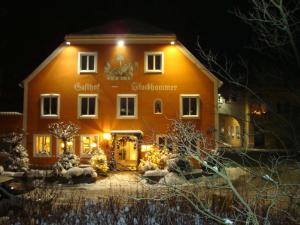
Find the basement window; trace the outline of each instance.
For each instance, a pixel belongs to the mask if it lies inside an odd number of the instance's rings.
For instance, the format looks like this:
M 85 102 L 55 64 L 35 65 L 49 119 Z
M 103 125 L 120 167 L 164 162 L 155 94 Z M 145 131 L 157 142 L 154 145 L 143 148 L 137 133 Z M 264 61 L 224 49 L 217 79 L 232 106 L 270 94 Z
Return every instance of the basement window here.
M 97 135 L 81 135 L 80 139 L 80 143 L 81 155 L 83 157 L 90 157 L 95 154 L 97 153 L 98 149 L 99 140 L 99 136 Z
M 79 52 L 78 55 L 78 73 L 96 73 L 97 71 L 97 52 Z

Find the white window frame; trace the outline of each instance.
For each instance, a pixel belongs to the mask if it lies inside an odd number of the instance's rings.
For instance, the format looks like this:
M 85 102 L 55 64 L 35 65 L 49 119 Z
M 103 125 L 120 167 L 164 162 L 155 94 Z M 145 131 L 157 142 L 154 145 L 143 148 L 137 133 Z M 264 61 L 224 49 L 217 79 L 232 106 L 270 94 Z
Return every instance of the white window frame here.
M 59 142 L 63 140 L 56 138 L 56 154 L 58 157 L 63 155 L 61 154 L 59 154 Z M 75 154 L 75 141 L 76 143 L 75 137 L 71 138 L 73 139 L 72 143 L 73 141 L 73 151 L 74 149 L 73 153 Z
M 78 74 L 91 73 L 97 73 L 97 67 L 98 57 L 98 53 L 96 52 L 78 52 Z M 82 70 L 81 67 L 81 56 L 94 56 L 94 68 L 93 70 L 89 70 L 88 67 L 86 70 Z M 89 64 L 89 57 L 87 57 L 87 68 Z
M 163 103 L 162 99 L 158 98 L 154 100 L 153 103 L 153 113 L 157 115 L 159 115 L 163 114 Z M 157 113 L 156 111 L 155 113 L 155 103 L 158 101 L 160 101 L 161 105 L 161 112 Z
M 78 114 L 78 118 L 81 119 L 97 119 L 98 117 L 98 94 L 78 94 L 78 109 L 77 107 Z M 81 106 L 82 102 L 81 99 L 84 98 L 89 98 L 91 97 L 95 97 L 95 114 L 93 115 L 81 115 Z
M 117 118 L 120 119 L 137 119 L 138 117 L 138 95 L 136 94 L 117 94 Z M 128 97 L 133 98 L 134 98 L 134 115 L 121 115 L 120 110 L 121 97 L 122 98 L 130 98 Z
M 163 74 L 164 72 L 164 52 L 145 52 L 144 55 L 144 73 L 159 73 Z M 154 57 L 153 66 L 154 67 L 151 71 L 151 69 L 148 69 L 148 56 L 156 56 L 154 55 L 156 55 L 160 55 L 161 57 L 161 69 L 159 70 L 155 69 L 155 57 Z
M 180 112 L 181 118 L 196 119 L 200 118 L 200 95 L 198 94 L 180 94 Z M 183 115 L 183 98 L 196 98 L 197 107 L 197 111 L 196 115 Z
M 99 137 L 100 139 L 99 135 L 95 134 L 80 134 L 80 157 L 85 158 L 90 158 L 94 155 L 92 154 L 87 154 L 83 153 L 82 138 L 85 137 L 92 137 L 97 136 L 97 149 L 99 149 Z
M 53 93 L 49 93 L 47 94 L 41 94 L 40 97 L 40 112 L 41 118 L 59 118 L 60 114 L 60 94 Z M 44 99 L 48 97 L 57 97 L 57 114 L 44 114 Z M 51 100 L 50 102 L 50 105 L 49 106 L 51 110 Z
M 48 134 L 34 134 L 33 137 L 33 157 L 38 158 L 48 158 L 52 157 L 53 153 L 52 144 L 52 135 Z M 38 137 L 39 136 L 49 136 L 50 138 L 50 153 L 49 155 L 37 154 L 36 149 L 36 137 Z

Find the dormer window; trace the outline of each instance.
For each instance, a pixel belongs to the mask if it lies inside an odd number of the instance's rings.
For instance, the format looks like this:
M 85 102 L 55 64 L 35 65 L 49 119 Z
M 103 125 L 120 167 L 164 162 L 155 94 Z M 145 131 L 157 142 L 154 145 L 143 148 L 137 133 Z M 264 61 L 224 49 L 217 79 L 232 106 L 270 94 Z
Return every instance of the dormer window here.
M 97 71 L 97 52 L 79 52 L 78 57 L 78 73 L 96 73 Z
M 163 73 L 164 71 L 164 56 L 163 52 L 145 52 L 145 67 L 144 69 L 145 73 Z

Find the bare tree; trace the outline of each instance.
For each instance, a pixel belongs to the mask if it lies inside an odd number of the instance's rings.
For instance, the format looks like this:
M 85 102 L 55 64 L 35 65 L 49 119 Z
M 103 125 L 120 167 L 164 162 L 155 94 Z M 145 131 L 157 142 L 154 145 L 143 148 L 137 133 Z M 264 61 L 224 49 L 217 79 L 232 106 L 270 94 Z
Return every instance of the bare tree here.
M 55 123 L 49 124 L 48 128 L 49 132 L 50 133 L 56 137 L 62 140 L 64 145 L 63 148 L 63 153 L 65 154 L 67 151 L 67 142 L 71 140 L 72 140 L 73 137 L 77 136 L 80 129 L 81 128 L 77 125 L 70 122 L 57 122 Z

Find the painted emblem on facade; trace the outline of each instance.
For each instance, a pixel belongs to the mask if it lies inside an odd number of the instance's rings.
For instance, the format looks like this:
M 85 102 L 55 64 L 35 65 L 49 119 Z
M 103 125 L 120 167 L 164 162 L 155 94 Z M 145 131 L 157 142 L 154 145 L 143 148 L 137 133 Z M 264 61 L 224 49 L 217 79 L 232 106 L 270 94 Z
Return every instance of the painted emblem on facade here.
M 134 73 L 138 67 L 138 63 L 136 62 L 126 62 L 125 57 L 122 55 L 117 55 L 115 59 L 111 62 L 106 62 L 105 66 L 104 67 L 104 72 L 106 75 L 108 80 L 131 80 L 133 77 Z

